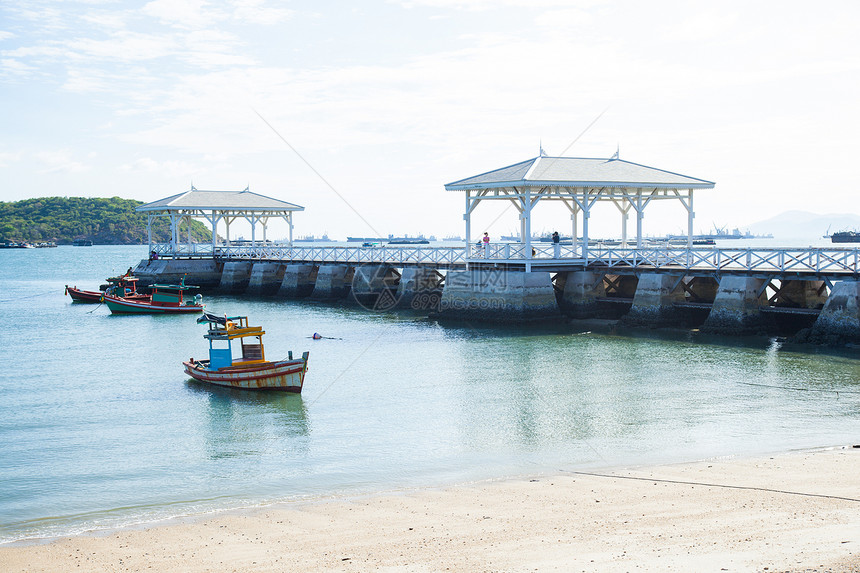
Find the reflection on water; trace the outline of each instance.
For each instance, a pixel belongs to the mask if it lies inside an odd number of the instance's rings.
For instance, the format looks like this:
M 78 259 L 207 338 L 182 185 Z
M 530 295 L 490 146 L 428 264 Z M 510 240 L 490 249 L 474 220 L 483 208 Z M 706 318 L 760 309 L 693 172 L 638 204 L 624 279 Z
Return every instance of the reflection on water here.
M 309 429 L 307 410 L 301 395 L 279 392 L 256 391 L 252 392 L 212 385 L 189 379 L 185 383 L 191 393 L 205 394 L 208 403 L 206 429 L 203 434 L 207 455 L 212 459 L 252 457 L 258 455 L 261 444 L 277 448 L 280 452 L 301 455 L 307 453 Z

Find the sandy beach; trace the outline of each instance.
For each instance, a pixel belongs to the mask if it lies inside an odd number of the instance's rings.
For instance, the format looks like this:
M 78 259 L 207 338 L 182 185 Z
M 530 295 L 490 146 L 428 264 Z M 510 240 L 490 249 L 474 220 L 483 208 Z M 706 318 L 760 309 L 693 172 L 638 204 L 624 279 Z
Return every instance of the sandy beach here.
M 167 525 L 58 539 L 47 543 L 0 546 L 0 571 L 71 571 L 621 571 L 860 571 L 860 449 L 848 445 L 747 459 L 722 459 L 664 466 L 522 477 L 442 488 L 387 492 L 368 496 L 319 500 L 181 520 Z

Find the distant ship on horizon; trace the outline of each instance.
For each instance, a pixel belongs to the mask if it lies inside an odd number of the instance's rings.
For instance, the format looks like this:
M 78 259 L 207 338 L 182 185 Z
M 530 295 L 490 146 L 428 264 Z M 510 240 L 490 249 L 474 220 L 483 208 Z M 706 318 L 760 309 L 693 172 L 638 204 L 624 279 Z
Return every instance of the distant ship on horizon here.
M 860 243 L 860 232 L 851 230 L 847 231 L 841 231 L 830 234 L 830 238 L 832 243 Z

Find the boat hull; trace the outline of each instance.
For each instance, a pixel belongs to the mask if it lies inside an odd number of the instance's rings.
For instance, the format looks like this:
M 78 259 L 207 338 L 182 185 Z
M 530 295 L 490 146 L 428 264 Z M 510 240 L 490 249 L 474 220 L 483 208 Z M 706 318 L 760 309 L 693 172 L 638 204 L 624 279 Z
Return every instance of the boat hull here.
M 100 303 L 104 292 L 88 291 L 66 286 L 65 291 L 68 296 L 75 302 L 90 303 Z
M 168 304 L 152 303 L 150 296 L 143 299 L 129 299 L 107 295 L 104 295 L 104 301 L 112 313 L 121 314 L 135 314 L 139 313 L 148 314 L 178 314 L 199 313 L 204 310 L 204 305 L 190 304 Z
M 247 367 L 235 366 L 214 370 L 208 369 L 208 361 L 198 361 L 190 360 L 183 363 L 186 373 L 195 380 L 219 386 L 239 389 L 256 390 L 270 390 L 297 393 L 301 392 L 307 367 L 307 354 L 300 359 L 275 362 L 268 362 Z

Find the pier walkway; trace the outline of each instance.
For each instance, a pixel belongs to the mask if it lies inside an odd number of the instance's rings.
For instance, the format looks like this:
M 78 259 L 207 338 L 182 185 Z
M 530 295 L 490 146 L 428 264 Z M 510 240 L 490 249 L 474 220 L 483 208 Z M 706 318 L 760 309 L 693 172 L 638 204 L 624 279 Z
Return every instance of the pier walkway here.
M 173 248 L 168 244 L 154 245 L 152 250 L 161 258 L 216 259 L 220 261 L 236 261 L 314 264 L 376 264 L 402 267 L 417 266 L 431 266 L 438 269 L 464 270 L 468 267 L 497 267 L 503 265 L 509 270 L 562 272 L 595 270 L 625 272 L 690 272 L 700 275 L 725 273 L 751 276 L 812 277 L 823 279 L 839 279 L 860 275 L 860 248 L 773 248 L 668 246 L 636 247 L 537 244 L 533 246 L 532 257 L 522 243 L 497 243 L 486 246 L 471 245 L 466 253 L 466 247 L 400 246 L 282 246 L 272 245 L 250 246 L 213 246 L 209 244 L 180 244 Z

